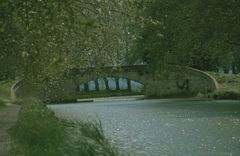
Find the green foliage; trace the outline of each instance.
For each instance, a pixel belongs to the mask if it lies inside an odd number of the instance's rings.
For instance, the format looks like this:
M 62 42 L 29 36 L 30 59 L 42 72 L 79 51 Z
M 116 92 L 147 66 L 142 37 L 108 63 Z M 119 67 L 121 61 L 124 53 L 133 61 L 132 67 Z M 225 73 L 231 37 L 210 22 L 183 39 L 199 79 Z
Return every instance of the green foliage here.
M 40 156 L 44 155 L 49 156 L 62 156 L 66 155 L 71 156 L 81 155 L 88 156 L 112 156 L 119 155 L 116 149 L 111 146 L 108 141 L 103 134 L 102 128 L 100 123 L 91 123 L 81 122 L 75 123 L 70 121 L 62 120 L 56 117 L 53 112 L 48 109 L 42 102 L 36 99 L 27 99 L 21 101 L 22 106 L 20 111 L 18 120 L 16 124 L 12 129 L 10 133 L 14 141 L 12 145 L 12 155 L 34 156 Z
M 11 2 L 7 0 L 1 0 L 0 3 L 0 50 L 1 48 L 0 55 L 0 80 L 2 80 L 10 78 L 14 78 L 15 73 L 16 69 L 16 66 L 13 66 L 13 64 L 17 64 L 20 59 L 19 60 L 20 57 L 18 41 L 21 37 L 22 36 L 19 36 L 17 27 L 13 21 L 13 17 L 11 15 L 13 10 L 13 6 Z
M 166 64 L 173 64 L 193 66 L 200 69 L 211 70 L 215 70 L 220 67 L 230 67 L 233 63 L 239 67 L 239 54 L 240 28 L 240 16 L 239 12 L 240 8 L 240 2 L 233 0 L 225 0 L 221 1 L 217 0 L 204 1 L 200 0 L 187 0 L 182 1 L 176 0 L 150 0 L 147 4 L 142 7 L 143 12 L 141 16 L 142 21 L 139 26 L 139 33 L 137 34 L 134 55 L 135 59 L 139 59 L 150 64 L 152 68 L 161 69 Z
M 61 1 L 55 0 L 22 0 L 24 1 L 11 0 L 13 1 L 3 0 L 0 6 L 1 15 L 0 24 L 0 30 L 1 38 L 0 47 L 2 50 L 0 60 L 0 70 L 4 78 L 12 74 L 13 79 L 15 75 L 23 77 L 29 82 L 41 84 L 47 86 L 54 86 L 58 84 L 62 78 L 67 76 L 71 68 L 83 68 L 91 66 L 100 66 L 108 64 L 114 65 L 123 63 L 127 45 L 125 41 L 128 37 L 126 36 L 127 32 L 127 23 L 123 24 L 129 12 L 124 10 L 129 2 L 114 0 L 110 1 L 106 0 L 65 0 Z

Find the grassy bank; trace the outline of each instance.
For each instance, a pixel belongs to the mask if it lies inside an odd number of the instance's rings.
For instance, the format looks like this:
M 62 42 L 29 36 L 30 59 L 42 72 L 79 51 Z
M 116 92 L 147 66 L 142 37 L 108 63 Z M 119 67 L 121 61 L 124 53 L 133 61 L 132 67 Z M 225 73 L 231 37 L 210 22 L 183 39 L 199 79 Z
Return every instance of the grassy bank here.
M 216 78 L 216 79 L 219 84 L 219 89 L 210 96 L 214 98 L 217 99 L 235 99 L 240 100 L 240 74 L 235 75 L 231 74 L 218 73 L 210 72 L 208 73 L 212 75 L 212 76 Z
M 118 150 L 110 145 L 108 141 L 105 137 L 102 130 L 100 122 L 93 123 L 79 122 L 78 123 L 57 118 L 54 114 L 54 112 L 50 110 L 40 101 L 34 98 L 23 100 L 19 103 L 23 106 L 22 107 L 19 113 L 19 117 L 17 122 L 15 126 L 11 129 L 10 133 L 14 141 L 12 145 L 12 155 L 25 156 L 88 156 L 115 156 L 119 155 Z

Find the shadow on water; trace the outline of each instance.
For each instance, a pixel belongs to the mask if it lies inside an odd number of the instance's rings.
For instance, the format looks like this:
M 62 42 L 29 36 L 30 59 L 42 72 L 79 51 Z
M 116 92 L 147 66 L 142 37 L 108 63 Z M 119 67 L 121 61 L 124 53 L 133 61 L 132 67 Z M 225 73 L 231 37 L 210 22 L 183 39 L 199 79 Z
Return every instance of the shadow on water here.
M 172 115 L 175 117 L 184 117 L 182 118 L 191 117 L 203 117 L 201 118 L 207 117 L 205 118 L 212 117 L 228 117 L 226 116 L 235 117 L 240 117 L 240 101 L 228 100 L 179 100 L 175 99 L 177 100 L 158 100 L 155 102 L 150 103 L 147 105 L 142 105 L 142 110 L 144 106 L 146 110 L 147 109 L 161 109 L 164 116 L 165 111 L 169 114 L 173 113 Z

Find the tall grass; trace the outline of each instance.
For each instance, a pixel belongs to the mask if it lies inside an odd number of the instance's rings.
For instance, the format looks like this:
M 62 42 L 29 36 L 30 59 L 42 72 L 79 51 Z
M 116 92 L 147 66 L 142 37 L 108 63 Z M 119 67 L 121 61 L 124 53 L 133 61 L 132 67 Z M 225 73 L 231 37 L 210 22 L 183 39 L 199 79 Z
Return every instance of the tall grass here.
M 18 120 L 15 126 L 11 129 L 10 133 L 13 139 L 12 150 L 12 155 L 25 156 L 115 156 L 120 155 L 117 149 L 111 146 L 107 139 L 104 136 L 100 122 L 95 123 L 79 122 L 73 122 L 65 120 L 60 119 L 55 116 L 54 112 L 50 110 L 39 100 L 31 98 L 31 99 L 22 100 L 21 102 L 22 106 L 20 111 Z

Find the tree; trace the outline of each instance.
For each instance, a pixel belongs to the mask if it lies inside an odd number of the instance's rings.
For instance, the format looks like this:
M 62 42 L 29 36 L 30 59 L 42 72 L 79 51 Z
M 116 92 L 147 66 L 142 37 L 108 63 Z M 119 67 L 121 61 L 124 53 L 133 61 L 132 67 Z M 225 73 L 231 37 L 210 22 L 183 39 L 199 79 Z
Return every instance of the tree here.
M 0 50 L 1 48 L 0 55 L 0 79 L 2 79 L 13 78 L 15 74 L 16 68 L 15 63 L 16 65 L 19 60 L 16 58 L 20 58 L 19 53 L 16 52 L 19 51 L 19 46 L 16 42 L 22 37 L 17 33 L 17 29 L 15 24 L 11 15 L 12 9 L 13 11 L 13 6 L 9 1 L 5 0 L 4 0 L 0 2 L 0 38 L 1 42 L 0 43 Z
M 15 0 L 11 1 L 3 0 L 1 7 L 1 37 L 3 41 L 0 48 L 4 49 L 2 57 L 3 60 L 8 60 L 13 58 L 17 60 L 15 67 L 18 67 L 18 71 L 26 77 L 32 80 L 36 79 L 40 80 L 50 76 L 50 73 L 58 77 L 58 73 L 67 72 L 67 70 L 74 67 L 83 68 L 89 66 L 89 62 L 93 62 L 94 66 L 106 64 L 114 64 L 114 61 L 119 61 L 120 59 L 116 57 L 123 48 L 123 39 L 118 37 L 123 36 L 125 32 L 122 31 L 122 16 L 125 16 L 124 11 L 125 2 L 115 0 L 110 2 L 105 0 L 100 1 L 96 0 L 66 0 L 62 1 L 52 0 L 43 0 L 39 1 L 31 0 L 25 0 L 20 2 Z M 13 53 L 10 55 L 10 51 Z
M 39 85 L 44 88 L 46 94 L 52 90 L 57 89 L 64 80 L 67 79 L 72 68 L 87 68 L 91 66 L 98 67 L 109 65 L 123 64 L 124 60 L 125 51 L 123 50 L 125 46 L 124 37 L 127 32 L 122 30 L 124 26 L 123 22 L 124 16 L 127 16 L 124 10 L 127 2 L 115 0 L 110 1 L 106 0 L 64 0 L 60 1 L 56 0 L 24 0 L 20 1 L 14 0 L 10 1 L 4 0 L 1 3 L 1 20 L 0 25 L 1 41 L 0 46 L 2 50 L 1 60 L 2 65 L 0 71 L 2 72 L 6 70 L 8 74 L 13 72 L 13 76 L 20 76 L 33 85 Z M 10 64 L 10 68 L 6 68 L 8 63 Z
M 139 56 L 143 61 L 147 62 L 158 69 L 164 66 L 164 64 L 173 64 L 193 66 L 194 67 L 205 70 L 215 70 L 221 67 L 229 67 L 234 62 L 236 62 L 234 58 L 239 51 L 239 33 L 240 21 L 239 13 L 240 2 L 232 0 L 228 1 L 224 0 L 224 1 L 213 0 L 207 1 L 200 0 L 186 1 L 172 0 L 174 1 L 160 0 L 161 1 L 153 0 L 146 7 L 144 10 L 143 17 L 144 21 L 142 25 L 136 41 L 135 56 Z

